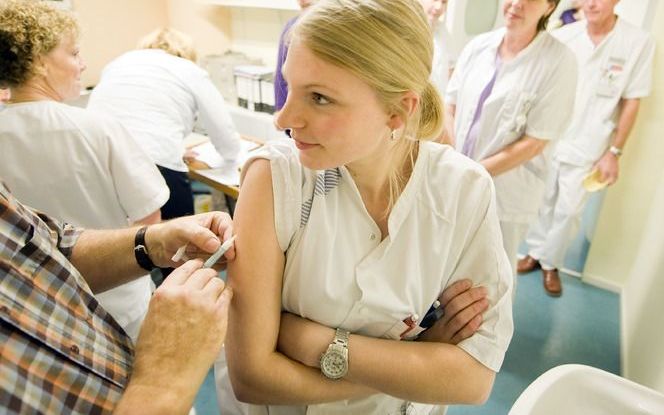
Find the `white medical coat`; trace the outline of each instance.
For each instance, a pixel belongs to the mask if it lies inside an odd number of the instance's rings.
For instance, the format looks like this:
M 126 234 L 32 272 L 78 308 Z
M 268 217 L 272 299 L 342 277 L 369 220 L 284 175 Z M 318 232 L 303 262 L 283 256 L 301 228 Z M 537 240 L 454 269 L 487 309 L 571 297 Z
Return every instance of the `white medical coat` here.
M 537 139 L 550 140 L 558 139 L 564 131 L 570 118 L 573 106 L 577 73 L 575 56 L 563 45 L 546 32 L 540 32 L 532 42 L 511 61 L 503 62 L 496 78 L 493 90 L 483 106 L 473 160 L 482 160 L 500 151 L 526 134 Z M 456 106 L 455 125 L 456 148 L 462 149 L 473 120 L 480 95 L 494 74 L 498 49 L 505 35 L 505 28 L 475 37 L 462 51 L 447 87 L 446 104 Z M 543 154 L 494 178 L 499 219 L 506 222 L 528 223 L 536 216 L 538 204 L 542 196 L 551 150 L 548 145 Z
M 222 96 L 211 81 L 207 72 L 192 62 L 157 49 L 147 49 L 128 52 L 115 59 L 105 67 L 100 81 L 90 96 L 88 108 L 118 119 L 145 150 L 156 165 L 185 173 L 188 169 L 182 158 L 185 151 L 183 139 L 192 132 L 197 116 L 215 148 L 225 160 L 235 160 L 240 151 L 240 138 L 235 128 Z
M 579 67 L 579 79 L 576 96 L 574 116 L 556 151 L 556 158 L 566 163 L 581 166 L 591 166 L 604 154 L 610 145 L 619 114 L 620 99 L 642 98 L 650 94 L 652 79 L 652 63 L 654 52 L 654 42 L 647 33 L 619 18 L 613 29 L 599 45 L 595 46 L 588 35 L 586 20 L 573 23 L 553 32 L 554 36 L 570 48 L 577 58 Z
M 450 56 L 450 52 L 448 48 L 448 44 L 450 36 L 443 22 L 439 22 L 436 26 L 433 35 L 433 42 L 434 50 L 432 63 L 431 80 L 439 92 L 441 98 L 444 96 L 449 78 Z
M 511 270 L 504 252 L 496 213 L 492 180 L 485 171 L 449 147 L 429 142 L 422 143 L 412 176 L 393 209 L 388 220 L 389 236 L 381 241 L 379 229 L 367 212 L 353 180 L 345 167 L 314 172 L 301 166 L 298 153 L 291 141 L 268 142 L 254 157 L 271 159 L 275 209 L 275 223 L 278 242 L 286 257 L 282 293 L 282 309 L 331 327 L 341 327 L 354 333 L 372 337 L 398 340 L 406 326 L 403 320 L 412 315 L 423 317 L 440 293 L 457 279 L 473 278 L 477 284 L 487 287 L 490 306 L 483 316 L 483 324 L 476 334 L 458 345 L 490 370 L 499 371 L 513 331 L 511 308 Z M 368 398 L 297 407 L 277 406 L 269 408 L 269 414 L 362 414 L 399 414 L 402 406 L 410 403 L 383 393 Z M 441 414 L 444 408 L 421 404 L 411 404 L 415 414 Z M 267 414 L 267 406 L 251 406 L 249 414 Z
M 59 219 L 84 227 L 96 229 L 112 229 L 126 227 L 129 223 L 143 218 L 157 210 L 168 200 L 169 190 L 159 172 L 149 158 L 132 139 L 124 128 L 115 121 L 83 109 L 52 101 L 37 101 L 8 105 L 0 114 L 0 177 L 20 201 Z M 149 276 L 145 276 L 96 296 L 104 308 L 125 328 L 134 322 L 145 314 L 152 290 L 152 283 Z M 129 334 L 135 338 L 137 332 Z

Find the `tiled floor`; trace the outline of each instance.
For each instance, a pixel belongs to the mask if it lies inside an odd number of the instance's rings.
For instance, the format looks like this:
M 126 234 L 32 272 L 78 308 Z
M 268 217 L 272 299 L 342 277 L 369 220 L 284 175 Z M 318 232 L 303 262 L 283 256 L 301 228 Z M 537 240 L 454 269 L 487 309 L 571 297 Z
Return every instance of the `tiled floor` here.
M 619 373 L 620 367 L 619 338 L 619 297 L 615 294 L 584 284 L 575 277 L 563 276 L 564 292 L 561 298 L 548 298 L 542 287 L 540 270 L 519 277 L 516 301 L 514 307 L 515 334 L 508 350 L 502 371 L 498 374 L 490 400 L 482 407 L 466 407 L 458 406 L 450 408 L 448 415 L 476 414 L 497 415 L 506 414 L 521 392 L 536 378 L 550 368 L 567 363 L 580 363 L 603 369 L 613 373 Z
M 492 394 L 486 405 L 479 407 L 454 406 L 449 409 L 448 415 L 484 414 L 489 415 L 505 415 L 520 394 L 533 380 L 550 368 L 567 363 L 582 363 L 616 373 L 620 371 L 619 328 L 619 298 L 616 294 L 584 284 L 577 278 L 563 275 L 564 292 L 561 298 L 548 298 L 542 287 L 540 270 L 518 277 L 518 286 L 514 309 L 515 334 L 508 350 L 503 368 L 497 377 Z M 212 372 L 206 379 L 196 400 L 196 407 L 198 415 L 210 415 L 218 413 Z M 577 240 L 567 256 L 566 266 L 571 269 L 581 269 L 588 249 L 587 245 Z

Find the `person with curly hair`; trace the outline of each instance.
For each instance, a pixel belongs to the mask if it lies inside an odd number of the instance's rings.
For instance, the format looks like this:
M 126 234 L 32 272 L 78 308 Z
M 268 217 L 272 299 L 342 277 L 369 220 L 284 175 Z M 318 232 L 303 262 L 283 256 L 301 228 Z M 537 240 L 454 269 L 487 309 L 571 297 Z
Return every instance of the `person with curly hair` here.
M 78 46 L 79 27 L 73 16 L 68 12 L 54 8 L 44 2 L 25 0 L 10 0 L 0 3 L 0 88 L 11 88 L 11 97 L 5 109 L 0 112 L 0 177 L 24 203 L 68 222 L 86 227 L 106 229 L 124 227 L 131 223 L 155 223 L 160 221 L 160 208 L 169 197 L 169 191 L 157 169 L 121 124 L 114 120 L 64 103 L 79 96 L 81 85 L 80 77 L 85 68 Z M 131 337 L 135 339 L 146 312 L 153 286 L 149 275 L 97 295 L 97 299 Z

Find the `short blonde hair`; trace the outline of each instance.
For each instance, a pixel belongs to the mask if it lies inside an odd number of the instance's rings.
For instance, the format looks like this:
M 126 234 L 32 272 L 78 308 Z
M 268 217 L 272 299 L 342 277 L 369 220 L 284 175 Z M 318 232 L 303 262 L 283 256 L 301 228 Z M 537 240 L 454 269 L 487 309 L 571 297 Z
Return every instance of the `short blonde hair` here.
M 319 58 L 350 71 L 363 80 L 375 91 L 379 100 L 388 112 L 399 114 L 406 125 L 395 148 L 393 170 L 390 175 L 390 209 L 404 188 L 417 156 L 418 142 L 414 140 L 438 138 L 443 126 L 442 102 L 437 90 L 430 81 L 433 52 L 433 38 L 421 4 L 418 0 L 322 0 L 309 7 L 292 29 L 291 38 L 297 38 Z M 420 98 L 419 106 L 412 115 L 407 114 L 400 104 L 403 95 L 409 91 L 416 93 Z
M 141 39 L 138 44 L 137 49 L 161 49 L 172 55 L 196 62 L 196 52 L 191 37 L 177 30 L 169 28 L 161 28 L 155 30 Z
M 2 0 L 0 4 L 0 87 L 16 87 L 22 85 L 36 74 L 38 69 L 37 60 L 56 48 L 64 36 L 70 35 L 77 39 L 79 33 L 79 26 L 71 13 L 52 7 L 46 2 L 35 0 Z

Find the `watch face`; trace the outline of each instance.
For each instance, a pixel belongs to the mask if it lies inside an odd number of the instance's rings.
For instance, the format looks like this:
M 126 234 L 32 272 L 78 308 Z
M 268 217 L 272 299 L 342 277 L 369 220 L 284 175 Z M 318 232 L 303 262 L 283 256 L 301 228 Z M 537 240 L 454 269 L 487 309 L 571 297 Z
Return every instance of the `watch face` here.
M 321 370 L 326 377 L 333 379 L 338 379 L 342 377 L 346 374 L 347 370 L 347 361 L 345 356 L 340 352 L 336 350 L 331 350 L 325 354 L 321 360 Z

